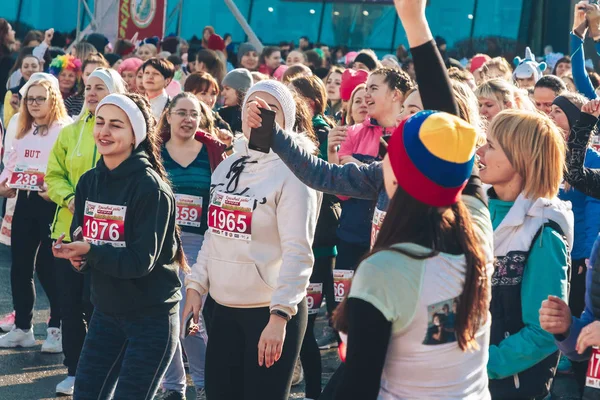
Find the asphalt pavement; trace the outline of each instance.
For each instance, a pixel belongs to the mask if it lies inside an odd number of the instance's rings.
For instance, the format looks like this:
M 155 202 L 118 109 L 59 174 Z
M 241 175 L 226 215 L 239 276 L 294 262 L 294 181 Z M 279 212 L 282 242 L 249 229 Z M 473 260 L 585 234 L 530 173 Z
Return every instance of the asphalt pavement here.
M 42 343 L 46 336 L 47 323 L 49 316 L 49 304 L 46 296 L 39 282 L 35 278 L 37 297 L 34 309 L 34 332 L 37 343 L 36 347 L 24 349 L 0 349 L 0 400 L 29 400 L 72 399 L 68 396 L 56 397 L 55 388 L 58 383 L 66 377 L 66 368 L 62 365 L 63 359 L 62 354 L 44 354 L 40 352 Z M 10 247 L 0 244 L 0 317 L 12 311 L 12 300 L 10 284 L 10 268 L 11 264 Z M 323 372 L 322 381 L 324 386 L 339 364 L 335 350 L 323 351 Z M 293 388 L 291 399 L 304 399 L 304 383 Z M 191 400 L 195 399 L 194 389 L 188 376 L 189 384 L 187 398 Z M 317 332 L 321 330 L 326 323 L 322 316 L 318 319 Z

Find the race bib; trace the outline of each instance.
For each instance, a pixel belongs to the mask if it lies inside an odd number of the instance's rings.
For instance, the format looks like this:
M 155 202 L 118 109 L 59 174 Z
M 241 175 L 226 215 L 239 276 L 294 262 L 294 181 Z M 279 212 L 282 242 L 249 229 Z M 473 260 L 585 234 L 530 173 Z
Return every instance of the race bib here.
M 600 136 L 596 135 L 594 135 L 592 136 L 591 147 L 597 151 L 600 151 Z
M 201 227 L 202 207 L 202 197 L 182 194 L 175 194 L 176 204 L 176 223 L 181 226 Z
M 84 240 L 92 244 L 100 245 L 109 244 L 115 247 L 126 247 L 124 232 L 125 219 L 127 207 L 86 201 L 85 205 L 83 233 Z
M 383 222 L 385 218 L 386 214 L 386 212 L 381 210 L 377 208 L 376 207 L 373 216 L 372 224 L 371 239 L 371 248 L 373 247 L 377 238 Z
M 43 186 L 46 166 L 16 165 L 13 173 L 12 174 L 8 186 L 15 189 L 35 191 L 40 191 Z
M 354 270 L 333 270 L 334 286 L 334 294 L 336 302 L 342 302 L 345 297 L 350 290 L 351 286 L 352 279 L 354 274 Z
M 228 194 L 221 192 L 217 192 L 213 197 L 209 207 L 208 216 L 208 225 L 211 233 L 220 236 L 228 238 L 248 241 L 251 240 L 251 230 L 252 216 L 254 204 L 254 198 Z
M 596 389 L 600 389 L 600 352 L 599 348 L 595 346 L 592 350 L 592 354 L 590 359 L 588 363 L 588 367 L 586 377 L 586 386 L 591 387 Z
M 320 308 L 322 302 L 323 294 L 323 283 L 310 283 L 307 289 L 307 297 L 308 315 L 312 315 L 317 314 Z

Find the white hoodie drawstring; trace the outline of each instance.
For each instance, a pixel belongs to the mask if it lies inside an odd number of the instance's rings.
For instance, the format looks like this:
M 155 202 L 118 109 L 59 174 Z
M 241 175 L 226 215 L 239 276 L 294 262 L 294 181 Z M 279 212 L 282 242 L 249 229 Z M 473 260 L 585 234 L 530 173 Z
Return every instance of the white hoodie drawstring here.
M 79 137 L 72 156 L 71 157 L 72 159 L 76 153 L 78 158 L 82 156 L 82 155 L 79 150 L 80 150 L 80 146 L 82 139 L 83 133 L 85 129 L 85 127 L 88 121 L 92 116 L 92 115 L 90 112 L 86 118 L 85 118 L 84 122 L 80 131 Z

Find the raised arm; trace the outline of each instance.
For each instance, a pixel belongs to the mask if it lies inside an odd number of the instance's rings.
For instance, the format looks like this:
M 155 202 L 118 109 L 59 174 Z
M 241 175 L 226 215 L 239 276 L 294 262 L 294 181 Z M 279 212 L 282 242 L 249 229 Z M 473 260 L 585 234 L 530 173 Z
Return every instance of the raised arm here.
M 567 164 L 567 172 L 565 177 L 568 183 L 578 190 L 589 196 L 596 198 L 600 198 L 600 169 L 592 169 L 584 167 L 584 163 L 590 136 L 598 120 L 597 116 L 600 111 L 600 100 L 594 100 L 584 106 L 579 120 L 571 130 L 567 143 L 568 146 L 566 164 Z M 593 112 L 594 115 L 589 114 L 585 111 Z
M 571 58 L 573 79 L 576 87 L 579 92 L 590 99 L 594 99 L 597 97 L 595 91 L 585 67 L 585 57 L 583 45 L 585 36 L 587 31 L 586 10 L 585 2 L 579 2 L 575 7 L 573 29 L 570 35 L 571 47 Z
M 395 0 L 396 9 L 406 33 L 414 63 L 416 78 L 424 109 L 442 111 L 457 115 L 459 113 L 445 65 L 434 40 L 425 15 L 426 0 Z

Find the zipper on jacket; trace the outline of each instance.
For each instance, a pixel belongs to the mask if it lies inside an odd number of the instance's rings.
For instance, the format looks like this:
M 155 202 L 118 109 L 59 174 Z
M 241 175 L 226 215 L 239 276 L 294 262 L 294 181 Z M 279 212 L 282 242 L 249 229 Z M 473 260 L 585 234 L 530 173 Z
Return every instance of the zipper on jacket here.
M 95 168 L 96 164 L 96 159 L 97 147 L 95 143 L 94 145 L 94 150 L 93 154 L 92 161 L 91 169 Z
M 514 374 L 513 376 L 515 388 L 518 389 L 520 388 L 520 383 L 518 374 Z M 505 339 L 509 337 L 510 335 L 510 333 L 509 332 L 505 332 Z

